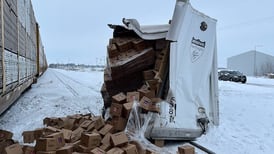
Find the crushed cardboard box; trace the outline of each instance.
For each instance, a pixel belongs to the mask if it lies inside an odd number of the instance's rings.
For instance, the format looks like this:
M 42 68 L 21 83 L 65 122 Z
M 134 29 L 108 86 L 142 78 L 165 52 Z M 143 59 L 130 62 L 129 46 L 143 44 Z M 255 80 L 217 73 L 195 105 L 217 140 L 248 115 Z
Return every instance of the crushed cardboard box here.
M 11 145 L 5 148 L 5 150 L 6 154 L 23 154 L 23 151 L 20 145 L 18 144 L 14 144 L 12 145 Z
M 187 145 L 181 145 L 183 146 L 179 146 L 178 149 L 179 154 L 195 154 L 195 148 L 193 146 Z
M 5 130 L 1 130 L 0 128 L 0 141 L 7 140 L 8 139 L 12 139 L 13 135 L 13 133 Z

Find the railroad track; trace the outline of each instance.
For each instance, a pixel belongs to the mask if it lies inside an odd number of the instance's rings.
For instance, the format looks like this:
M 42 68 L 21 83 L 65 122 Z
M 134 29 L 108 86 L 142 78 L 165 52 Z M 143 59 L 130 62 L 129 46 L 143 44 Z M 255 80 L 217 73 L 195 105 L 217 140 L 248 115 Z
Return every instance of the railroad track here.
M 76 97 L 79 97 L 79 93 L 71 86 L 67 83 L 59 76 L 58 76 L 56 71 L 53 71 L 53 73 L 57 79 L 61 82 L 72 95 Z

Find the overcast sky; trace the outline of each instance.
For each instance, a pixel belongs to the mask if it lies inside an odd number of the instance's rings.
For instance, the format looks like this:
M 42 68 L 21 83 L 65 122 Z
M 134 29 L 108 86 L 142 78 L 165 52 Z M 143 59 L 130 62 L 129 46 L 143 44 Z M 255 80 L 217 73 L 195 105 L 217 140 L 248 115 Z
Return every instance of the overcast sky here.
M 45 47 L 48 63 L 66 63 L 71 62 L 81 64 L 103 64 L 106 54 L 106 46 L 109 40 L 112 36 L 112 30 L 106 26 L 110 23 L 115 24 L 121 24 L 122 18 L 135 18 L 139 21 L 141 25 L 158 24 L 166 24 L 172 17 L 173 11 L 176 0 L 134 0 L 117 0 L 113 1 L 109 0 L 101 0 L 97 1 L 91 0 L 32 0 L 33 6 L 35 11 L 36 19 L 39 22 L 43 43 Z M 217 26 L 218 60 L 219 67 L 225 67 L 227 58 L 247 51 L 256 49 L 267 54 L 274 55 L 274 1 L 270 0 L 248 0 L 244 1 L 232 0 L 228 1 L 204 0 L 189 0 L 194 8 L 218 20 Z

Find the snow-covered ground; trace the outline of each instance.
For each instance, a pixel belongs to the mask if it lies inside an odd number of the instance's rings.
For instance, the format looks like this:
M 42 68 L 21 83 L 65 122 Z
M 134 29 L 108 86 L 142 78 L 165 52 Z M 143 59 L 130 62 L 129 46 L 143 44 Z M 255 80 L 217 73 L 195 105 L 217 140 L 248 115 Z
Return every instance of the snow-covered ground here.
M 54 69 L 48 69 L 38 80 L 38 84 L 33 84 L 31 89 L 22 95 L 22 97 L 5 113 L 0 117 L 0 129 L 5 129 L 14 132 L 14 139 L 22 141 L 21 133 L 25 130 L 33 130 L 37 128 L 43 127 L 43 119 L 46 117 L 63 117 L 69 115 L 80 113 L 85 113 L 92 112 L 97 115 L 101 113 L 101 110 L 103 105 L 100 90 L 103 80 L 103 72 L 77 72 Z
M 274 141 L 274 79 L 248 77 L 247 84 L 236 83 L 232 82 L 219 81 L 220 120 L 220 126 L 211 128 L 209 133 L 199 138 L 197 142 L 210 149 L 218 154 L 262 154 L 260 153 L 269 154 L 273 153 Z M 39 79 L 37 84 L 32 85 L 32 88 L 28 91 L 5 113 L 0 118 L 0 129 L 4 129 L 12 131 L 16 140 L 22 141 L 21 133 L 25 130 L 32 130 L 43 126 L 42 122 L 43 118 L 57 116 L 57 117 L 69 115 L 77 113 L 83 113 L 92 112 L 97 115 L 99 114 L 103 104 L 101 99 L 100 90 L 103 79 L 103 72 L 76 72 L 52 69 L 48 69 L 43 76 Z M 177 147 L 182 143 L 178 142 L 176 143 L 168 143 L 167 147 L 172 153 L 176 153 Z

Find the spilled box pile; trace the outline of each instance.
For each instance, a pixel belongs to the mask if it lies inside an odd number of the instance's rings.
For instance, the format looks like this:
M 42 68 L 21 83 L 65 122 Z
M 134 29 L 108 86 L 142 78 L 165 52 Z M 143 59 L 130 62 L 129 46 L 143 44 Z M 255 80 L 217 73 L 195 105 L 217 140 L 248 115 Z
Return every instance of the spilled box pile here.
M 77 115 L 69 116 L 62 118 L 45 118 L 44 123 L 47 127 L 38 129 L 31 131 L 26 131 L 22 133 L 24 143 L 35 143 L 34 146 L 21 146 L 16 142 L 12 140 L 12 133 L 7 131 L 1 130 L 0 133 L 0 153 L 3 154 L 106 154 L 104 153 L 110 154 L 114 153 L 121 154 L 137 154 L 138 152 L 136 145 L 136 143 L 130 143 L 127 136 L 123 131 L 119 131 L 109 122 L 105 122 L 101 116 L 92 116 L 90 114 L 86 115 Z

